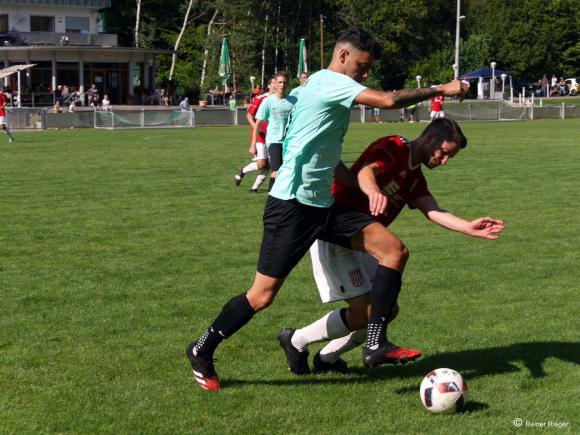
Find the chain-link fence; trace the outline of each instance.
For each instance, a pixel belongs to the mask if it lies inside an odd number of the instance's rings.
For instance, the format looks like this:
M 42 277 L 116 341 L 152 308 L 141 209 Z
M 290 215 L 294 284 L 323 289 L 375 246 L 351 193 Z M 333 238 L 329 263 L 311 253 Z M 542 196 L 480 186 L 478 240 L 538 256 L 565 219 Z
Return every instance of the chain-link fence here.
M 116 108 L 111 111 L 104 111 L 81 110 L 73 112 L 57 113 L 45 108 L 7 108 L 7 124 L 13 129 L 80 128 L 106 128 L 110 129 L 127 128 L 146 128 L 247 125 L 246 109 L 241 107 L 234 110 L 225 107 L 217 108 L 195 109 L 183 112 L 175 108 L 132 108 L 128 109 Z M 445 117 L 459 121 L 490 121 L 552 119 L 580 119 L 580 105 L 538 106 L 525 106 L 513 105 L 500 101 L 467 101 L 462 103 L 456 102 L 445 103 Z M 375 111 L 371 108 L 363 106 L 354 106 L 351 111 L 351 122 L 357 123 L 374 122 L 396 122 L 409 120 L 409 114 L 402 110 L 385 110 Z M 417 121 L 428 121 L 430 117 L 429 104 L 424 103 L 417 105 L 416 116 Z

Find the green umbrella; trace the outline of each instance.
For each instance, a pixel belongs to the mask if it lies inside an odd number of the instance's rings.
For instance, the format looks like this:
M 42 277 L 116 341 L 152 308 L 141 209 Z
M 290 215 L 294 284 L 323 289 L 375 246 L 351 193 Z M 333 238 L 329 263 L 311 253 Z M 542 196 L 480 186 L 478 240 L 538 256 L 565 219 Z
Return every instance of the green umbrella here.
M 222 79 L 222 83 L 226 92 L 228 91 L 228 81 L 231 74 L 231 69 L 229 47 L 227 38 L 223 37 L 220 58 L 220 62 L 218 72 L 219 75 Z
M 308 72 L 307 59 L 307 53 L 306 49 L 305 40 L 303 37 L 301 40 L 300 38 L 299 49 L 299 53 L 298 68 L 297 77 L 298 79 L 303 72 Z

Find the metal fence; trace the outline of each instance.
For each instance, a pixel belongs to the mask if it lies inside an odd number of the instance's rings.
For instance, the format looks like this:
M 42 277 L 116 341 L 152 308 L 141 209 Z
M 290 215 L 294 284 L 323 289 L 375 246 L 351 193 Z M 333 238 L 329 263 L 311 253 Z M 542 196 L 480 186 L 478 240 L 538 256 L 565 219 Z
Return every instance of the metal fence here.
M 57 113 L 45 108 L 7 108 L 7 124 L 13 129 L 80 128 L 149 128 L 211 126 L 248 125 L 245 108 L 240 107 L 233 111 L 225 108 L 215 108 L 197 109 L 182 113 L 176 108 L 145 108 L 125 109 L 117 108 L 112 111 L 102 112 L 90 110 L 81 110 L 73 112 Z M 445 104 L 445 117 L 459 121 L 500 121 L 546 119 L 580 119 L 580 105 L 540 106 L 524 106 L 512 105 L 498 101 L 475 102 L 471 101 L 462 103 L 452 102 Z M 357 123 L 374 122 L 375 117 L 370 107 L 356 106 L 351 109 L 351 122 Z M 379 121 L 386 122 L 397 122 L 409 119 L 403 110 L 380 110 Z M 416 116 L 418 121 L 428 121 L 430 113 L 428 103 L 417 106 Z

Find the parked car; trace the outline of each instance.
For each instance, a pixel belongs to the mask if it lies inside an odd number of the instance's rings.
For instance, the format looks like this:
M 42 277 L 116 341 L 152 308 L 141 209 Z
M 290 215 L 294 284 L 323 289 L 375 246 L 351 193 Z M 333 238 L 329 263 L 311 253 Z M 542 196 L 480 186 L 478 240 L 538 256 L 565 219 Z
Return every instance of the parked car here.
M 568 90 L 568 94 L 572 96 L 577 95 L 579 90 L 579 86 L 576 78 L 569 78 L 564 80 L 567 86 Z

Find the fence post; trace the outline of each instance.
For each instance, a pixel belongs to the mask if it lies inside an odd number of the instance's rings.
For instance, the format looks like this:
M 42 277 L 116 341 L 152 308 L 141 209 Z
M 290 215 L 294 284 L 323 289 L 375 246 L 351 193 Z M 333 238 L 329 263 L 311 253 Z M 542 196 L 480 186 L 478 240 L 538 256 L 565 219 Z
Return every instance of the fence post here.
M 359 105 L 360 115 L 361 123 L 365 123 L 366 119 L 366 106 L 364 105 Z
M 238 113 L 237 106 L 234 111 L 234 125 L 237 126 L 238 126 Z
M 141 110 L 140 119 L 141 128 L 144 128 L 144 120 L 145 122 L 144 117 L 145 117 L 144 114 L 144 109 L 142 106 Z
M 48 124 L 47 109 L 43 109 L 43 128 L 45 131 L 48 127 Z
M 195 114 L 192 108 L 191 113 L 191 126 L 194 127 L 195 127 Z
M 193 110 L 194 109 L 190 108 L 189 113 L 189 126 L 192 127 L 193 127 Z
M 501 120 L 501 103 L 502 102 L 498 101 L 497 114 L 497 119 L 498 121 Z
M 565 102 L 562 102 L 561 105 L 561 119 L 565 119 Z
M 471 121 L 472 119 L 472 114 L 471 109 L 472 105 L 470 102 L 468 105 L 468 120 Z
M 533 103 L 529 108 L 529 119 L 532 120 L 534 119 L 534 108 Z

